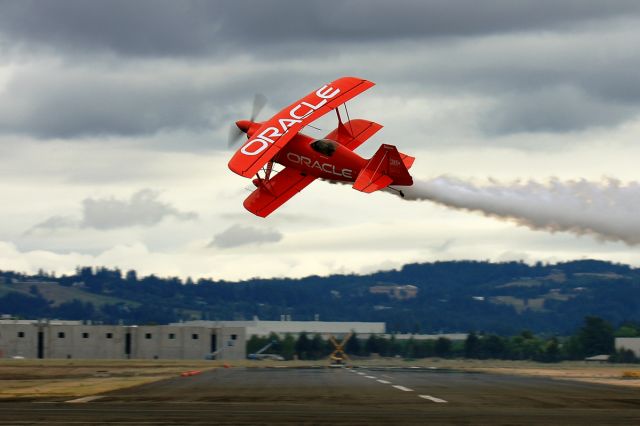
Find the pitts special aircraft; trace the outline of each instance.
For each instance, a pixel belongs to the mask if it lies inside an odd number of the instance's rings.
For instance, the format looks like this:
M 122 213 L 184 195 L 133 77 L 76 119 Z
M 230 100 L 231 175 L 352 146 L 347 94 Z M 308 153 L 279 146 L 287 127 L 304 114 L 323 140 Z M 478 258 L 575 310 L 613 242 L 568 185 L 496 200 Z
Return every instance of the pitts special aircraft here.
M 321 87 L 300 100 L 283 109 L 267 121 L 255 122 L 256 108 L 255 104 L 251 120 L 240 120 L 235 123 L 239 131 L 246 133 L 248 140 L 235 154 L 229 162 L 229 168 L 241 176 L 249 178 L 256 176 L 253 182 L 257 188 L 244 202 L 245 208 L 257 216 L 266 217 L 316 179 L 353 183 L 353 189 L 369 193 L 394 185 L 409 186 L 414 183 L 408 171 L 416 158 L 398 152 L 395 146 L 383 144 L 371 159 L 364 159 L 353 151 L 383 127 L 379 124 L 361 119 L 352 119 L 343 124 L 338 107 L 373 86 L 373 82 L 353 77 L 343 77 Z M 299 133 L 301 129 L 332 110 L 336 110 L 338 127 L 321 140 Z M 282 171 L 275 173 L 273 166 L 275 162 L 285 167 Z

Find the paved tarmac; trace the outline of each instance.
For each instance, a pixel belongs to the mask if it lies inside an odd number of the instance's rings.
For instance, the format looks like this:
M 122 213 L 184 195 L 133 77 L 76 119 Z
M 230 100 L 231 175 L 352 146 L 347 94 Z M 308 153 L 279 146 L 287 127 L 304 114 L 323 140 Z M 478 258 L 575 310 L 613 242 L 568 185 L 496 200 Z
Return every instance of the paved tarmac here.
M 120 425 L 259 424 L 437 424 L 502 425 L 537 424 L 588 425 L 640 424 L 640 391 L 636 389 L 589 384 L 580 382 L 430 369 L 291 368 L 232 368 L 215 370 L 191 377 L 178 377 L 163 381 L 85 398 L 71 402 L 56 398 L 41 400 L 0 402 L 0 425 L 52 424 L 78 425 L 116 424 Z

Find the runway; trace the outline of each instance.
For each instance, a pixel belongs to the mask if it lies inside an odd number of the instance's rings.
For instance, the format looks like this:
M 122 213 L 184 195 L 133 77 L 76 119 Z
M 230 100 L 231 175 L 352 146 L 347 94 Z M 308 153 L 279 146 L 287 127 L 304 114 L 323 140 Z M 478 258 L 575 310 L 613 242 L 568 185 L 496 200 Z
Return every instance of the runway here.
M 413 424 L 561 424 L 565 425 L 602 424 L 640 424 L 640 392 L 636 389 L 589 384 L 580 382 L 430 369 L 376 368 L 231 368 L 212 370 L 196 376 L 176 378 L 115 392 L 72 400 L 53 398 L 44 400 L 0 402 L 0 425 L 55 424 L 181 425 L 186 424 Z

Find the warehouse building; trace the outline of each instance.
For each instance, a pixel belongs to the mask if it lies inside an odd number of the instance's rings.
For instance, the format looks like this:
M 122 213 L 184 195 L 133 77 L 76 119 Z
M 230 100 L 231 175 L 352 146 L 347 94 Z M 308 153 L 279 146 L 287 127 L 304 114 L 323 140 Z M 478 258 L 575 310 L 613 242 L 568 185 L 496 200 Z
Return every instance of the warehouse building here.
M 160 325 L 129 326 L 119 325 L 95 325 L 80 321 L 0 319 L 0 358 L 22 357 L 26 358 L 81 359 L 207 359 L 234 360 L 246 358 L 246 341 L 251 335 L 266 336 L 275 333 L 283 337 L 288 334 L 297 337 L 300 333 L 319 334 L 325 339 L 332 335 L 342 337 L 353 331 L 361 338 L 367 338 L 373 334 L 385 334 L 385 322 L 347 322 L 291 321 L 289 316 L 284 316 L 281 321 L 262 321 L 256 318 L 251 321 L 192 321 Z
M 246 336 L 244 327 L 229 327 L 168 325 L 152 326 L 92 325 L 77 321 L 0 320 L 0 358 L 9 358 L 22 357 L 26 358 L 101 359 L 215 359 L 229 360 L 244 359 L 246 355 Z
M 624 349 L 631 350 L 636 357 L 640 357 L 640 337 L 624 337 L 622 338 L 615 338 L 615 347 L 617 351 Z

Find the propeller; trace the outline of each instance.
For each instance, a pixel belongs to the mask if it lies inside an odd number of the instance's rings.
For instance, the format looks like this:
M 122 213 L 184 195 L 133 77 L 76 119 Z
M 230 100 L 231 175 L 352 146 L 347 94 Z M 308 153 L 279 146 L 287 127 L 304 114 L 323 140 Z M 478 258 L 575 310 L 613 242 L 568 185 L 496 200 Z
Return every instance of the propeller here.
M 231 148 L 238 143 L 242 136 L 244 132 L 240 129 L 234 124 L 229 128 L 228 144 L 228 148 Z
M 267 103 L 267 99 L 265 95 L 258 93 L 256 93 L 253 100 L 252 111 L 250 121 L 254 122 L 258 115 Z
M 254 122 L 261 111 L 267 103 L 267 98 L 263 94 L 257 93 L 254 97 L 253 101 L 252 108 L 251 116 L 249 121 Z M 230 148 L 237 144 L 241 138 L 244 132 L 235 124 L 230 127 L 230 130 L 228 140 L 228 147 Z

